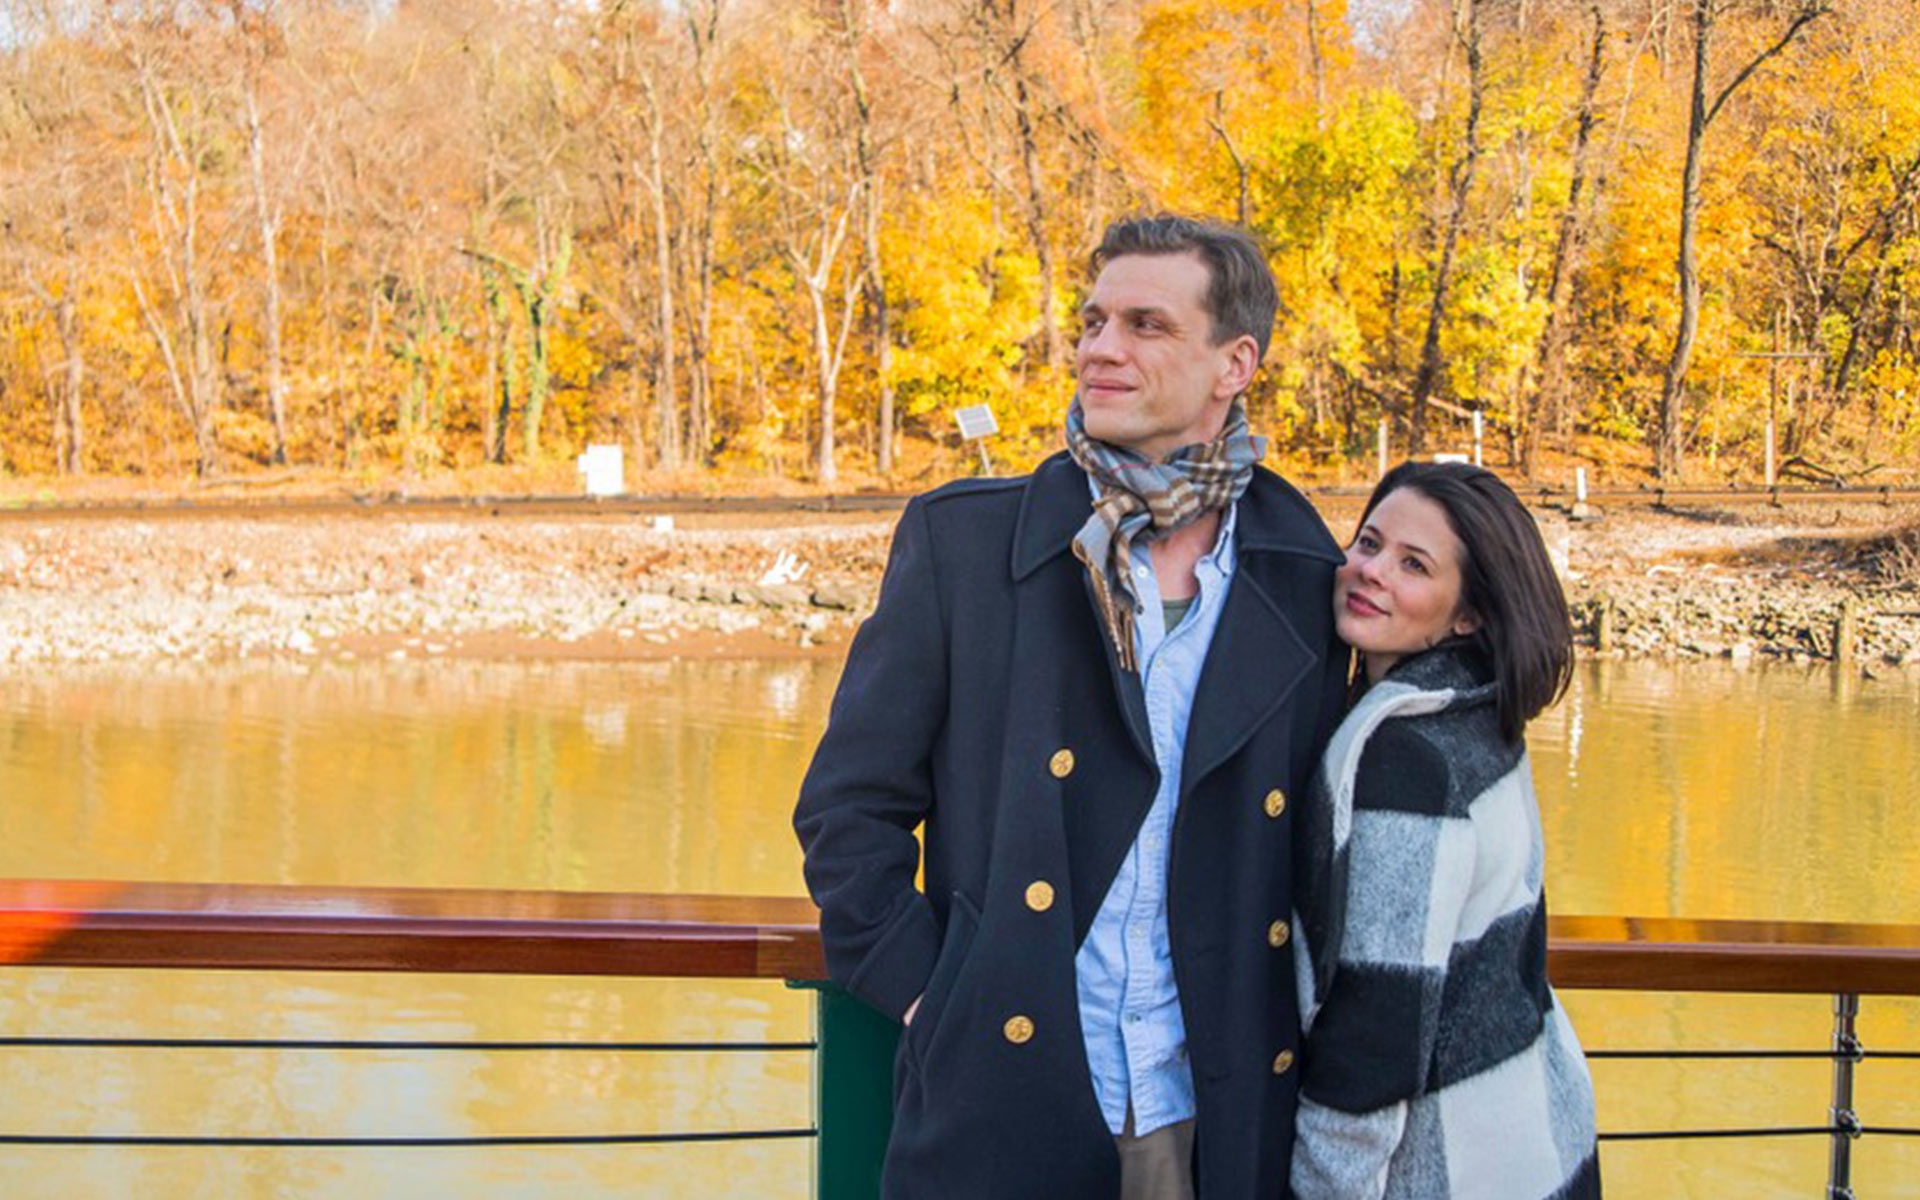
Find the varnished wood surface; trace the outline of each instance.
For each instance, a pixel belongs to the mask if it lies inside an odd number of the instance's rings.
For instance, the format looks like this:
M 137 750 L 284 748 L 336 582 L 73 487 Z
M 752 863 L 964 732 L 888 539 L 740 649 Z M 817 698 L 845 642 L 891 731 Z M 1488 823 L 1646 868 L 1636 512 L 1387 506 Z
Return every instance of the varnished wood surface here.
M 685 895 L 392 888 L 333 888 L 70 881 L 0 880 L 0 965 L 333 970 L 585 975 L 777 978 L 823 978 L 815 907 L 804 899 Z
M 815 909 L 808 900 L 792 898 L 399 888 L 336 888 L 0 879 L 0 965 L 448 972 L 527 974 L 816 979 L 824 976 Z M 1920 926 L 1561 916 L 1550 925 L 1549 966 L 1556 987 L 1574 988 L 1920 995 Z
M 1777 993 L 1840 993 L 1920 995 L 1920 925 L 1864 925 L 1812 922 L 1774 922 L 1604 916 L 1553 917 L 1549 934 L 1549 972 L 1555 987 L 1677 991 L 1731 991 Z

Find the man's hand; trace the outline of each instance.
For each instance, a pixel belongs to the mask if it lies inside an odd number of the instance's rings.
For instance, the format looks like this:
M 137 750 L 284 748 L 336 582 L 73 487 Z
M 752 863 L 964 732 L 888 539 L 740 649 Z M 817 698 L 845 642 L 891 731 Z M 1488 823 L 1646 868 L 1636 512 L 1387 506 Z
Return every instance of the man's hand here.
M 921 1001 L 924 997 L 924 992 L 921 996 L 917 996 L 908 1007 L 903 1016 L 903 1028 L 911 1025 Z

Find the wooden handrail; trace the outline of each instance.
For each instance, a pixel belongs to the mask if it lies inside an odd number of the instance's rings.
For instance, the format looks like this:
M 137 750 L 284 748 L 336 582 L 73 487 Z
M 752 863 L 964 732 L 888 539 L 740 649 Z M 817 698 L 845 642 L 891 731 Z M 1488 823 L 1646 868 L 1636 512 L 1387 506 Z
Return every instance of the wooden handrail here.
M 371 971 L 744 978 L 823 978 L 815 906 L 803 899 L 458 889 L 347 888 L 23 880 L 0 880 L 0 965 Z
M 816 909 L 805 899 L 722 896 L 393 888 L 336 888 L 0 879 L 0 965 L 500 973 L 523 974 L 816 979 L 824 977 Z M 1552 918 L 1549 945 L 1550 977 L 1561 988 L 1920 995 L 1920 926 L 1567 916 Z

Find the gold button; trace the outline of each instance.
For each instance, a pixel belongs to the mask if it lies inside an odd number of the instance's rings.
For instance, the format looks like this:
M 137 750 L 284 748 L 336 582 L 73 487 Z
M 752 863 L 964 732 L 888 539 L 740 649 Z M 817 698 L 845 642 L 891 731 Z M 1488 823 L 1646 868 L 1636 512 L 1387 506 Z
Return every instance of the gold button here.
M 1075 757 L 1070 749 L 1061 749 L 1054 754 L 1050 761 L 1049 768 L 1053 776 L 1057 778 L 1065 778 L 1073 772 L 1075 765 Z
M 1288 1050 L 1281 1050 L 1274 1060 L 1272 1070 L 1275 1075 L 1283 1075 L 1290 1070 L 1294 1062 L 1294 1054 Z
M 1028 907 L 1035 912 L 1045 912 L 1054 904 L 1055 892 L 1051 884 L 1043 880 L 1031 883 L 1026 890 L 1025 897 Z
M 1283 791 L 1274 788 L 1267 793 L 1264 802 L 1264 808 L 1267 815 L 1271 818 L 1278 818 L 1285 810 L 1287 801 Z
M 1290 928 L 1287 922 L 1278 920 L 1271 923 L 1268 932 L 1268 940 L 1271 947 L 1278 948 L 1285 946 L 1290 939 Z
M 1006 1021 L 1003 1030 L 1006 1040 L 1015 1045 L 1024 1044 L 1033 1037 L 1035 1029 L 1031 1019 L 1023 1015 L 1016 1015 Z

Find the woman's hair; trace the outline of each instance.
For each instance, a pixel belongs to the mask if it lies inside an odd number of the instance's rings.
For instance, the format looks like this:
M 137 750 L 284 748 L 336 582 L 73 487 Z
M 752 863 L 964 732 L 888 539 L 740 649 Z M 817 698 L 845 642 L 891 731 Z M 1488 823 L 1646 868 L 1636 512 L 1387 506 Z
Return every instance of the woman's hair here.
M 1376 506 L 1392 492 L 1407 487 L 1439 505 L 1463 547 L 1461 603 L 1478 617 L 1478 627 L 1463 639 L 1483 656 L 1495 677 L 1500 732 L 1510 742 L 1518 740 L 1527 722 L 1559 698 L 1570 683 L 1573 665 L 1571 627 L 1564 593 L 1532 516 L 1509 487 L 1490 471 L 1461 463 L 1407 462 L 1397 465 L 1382 478 L 1369 499 L 1359 525 L 1364 526 Z

